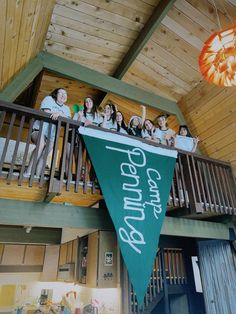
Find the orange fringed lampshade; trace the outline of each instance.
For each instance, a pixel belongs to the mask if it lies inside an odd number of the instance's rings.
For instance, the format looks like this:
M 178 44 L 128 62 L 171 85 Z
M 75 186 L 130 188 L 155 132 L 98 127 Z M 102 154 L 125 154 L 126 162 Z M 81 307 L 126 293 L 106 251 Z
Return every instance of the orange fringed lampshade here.
M 206 41 L 204 46 L 199 57 L 199 64 L 201 72 L 203 76 L 208 82 L 216 84 L 222 86 L 236 86 L 236 23 L 234 25 L 223 30 L 219 32 L 216 32 L 210 36 L 210 38 Z

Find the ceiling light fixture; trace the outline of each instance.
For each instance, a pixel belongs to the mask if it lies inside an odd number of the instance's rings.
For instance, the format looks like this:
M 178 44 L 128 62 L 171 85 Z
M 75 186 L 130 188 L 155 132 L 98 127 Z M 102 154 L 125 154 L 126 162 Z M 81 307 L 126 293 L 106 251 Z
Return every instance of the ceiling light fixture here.
M 236 24 L 231 26 L 214 33 L 210 37 L 205 43 L 203 48 L 199 57 L 199 64 L 201 72 L 205 80 L 211 83 L 222 86 L 236 86 Z M 217 10 L 216 5 L 215 7 L 219 26 L 221 27 Z M 214 6 L 216 4 L 213 2 Z

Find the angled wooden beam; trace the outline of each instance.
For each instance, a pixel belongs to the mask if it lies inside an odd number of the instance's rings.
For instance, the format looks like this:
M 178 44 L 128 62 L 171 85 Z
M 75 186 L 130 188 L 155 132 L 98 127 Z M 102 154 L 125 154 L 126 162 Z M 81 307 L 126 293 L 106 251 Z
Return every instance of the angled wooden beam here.
M 44 66 L 48 70 L 79 81 L 83 82 L 103 91 L 112 93 L 121 96 L 139 103 L 147 105 L 172 114 L 176 115 L 182 125 L 186 122 L 176 102 L 167 99 L 129 84 L 120 80 L 73 62 L 54 55 L 46 52 L 41 52 L 39 56 Z
M 148 40 L 149 40 L 153 33 L 167 14 L 170 9 L 173 5 L 175 1 L 176 0 L 160 0 L 159 4 L 158 4 L 153 13 L 145 25 L 125 56 L 117 68 L 117 69 L 113 75 L 113 77 L 120 79 L 123 77 L 140 52 L 144 47 Z
M 43 65 L 41 60 L 39 57 L 35 57 L 15 78 L 5 89 L 0 92 L 0 99 L 6 101 L 13 102 L 28 86 L 43 69 Z
M 21 227 L 15 226 L 0 226 L 0 242 L 5 243 L 25 243 L 46 244 L 60 244 L 61 242 L 61 228 L 42 228 L 36 227 L 31 229 L 30 233 L 26 233 L 26 229 L 22 225 Z
M 22 201 L 8 200 L 0 199 L 0 221 L 2 225 L 28 225 L 40 227 L 63 228 L 86 228 L 108 230 L 114 230 L 114 227 L 108 212 L 106 209 L 98 208 L 90 208 L 52 204 L 39 203 Z M 161 231 L 161 235 L 177 236 L 197 238 L 222 239 L 229 240 L 229 228 L 226 224 L 180 218 L 166 217 Z

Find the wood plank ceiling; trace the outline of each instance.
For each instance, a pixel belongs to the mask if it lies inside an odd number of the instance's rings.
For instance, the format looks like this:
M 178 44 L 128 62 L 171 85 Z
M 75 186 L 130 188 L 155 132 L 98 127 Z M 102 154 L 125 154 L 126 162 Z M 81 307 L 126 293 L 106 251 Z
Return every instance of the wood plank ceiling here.
M 194 135 L 200 135 L 202 151 L 210 156 L 231 161 L 236 169 L 236 145 L 233 139 L 235 134 L 235 88 L 229 89 L 220 89 L 203 82 L 198 66 L 198 57 L 204 43 L 211 33 L 219 29 L 218 15 L 222 28 L 236 22 L 236 7 L 227 0 L 176 0 L 159 26 L 155 30 L 122 79 L 126 82 L 178 102 Z M 138 37 L 161 1 L 159 0 L 26 0 L 1 0 L 1 22 L 0 46 L 1 67 L 0 74 L 0 88 L 4 87 L 43 47 L 49 52 L 112 76 L 118 70 L 122 60 Z M 224 132 L 220 132 L 222 128 L 226 128 Z M 169 1 L 162 0 L 164 4 Z M 72 99 L 77 98 L 72 95 Z

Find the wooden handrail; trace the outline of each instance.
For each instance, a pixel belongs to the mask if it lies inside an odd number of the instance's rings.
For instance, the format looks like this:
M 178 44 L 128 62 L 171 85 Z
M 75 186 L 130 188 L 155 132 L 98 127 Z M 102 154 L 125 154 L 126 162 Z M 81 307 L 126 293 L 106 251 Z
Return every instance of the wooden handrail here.
M 75 194 L 81 185 L 85 194 L 90 186 L 92 194 L 95 190 L 95 174 L 81 136 L 76 135 L 76 131 L 81 124 L 77 121 L 70 119 L 61 117 L 56 121 L 51 121 L 49 113 L 6 102 L 0 100 L 0 132 L 3 125 L 6 130 L 5 142 L 0 159 L 0 176 L 2 173 L 6 155 L 10 141 L 14 139 L 13 128 L 16 128 L 17 135 L 15 137 L 16 143 L 9 171 L 7 174 L 7 183 L 10 184 L 14 173 L 13 172 L 16 162 L 17 153 L 24 128 L 28 130 L 24 154 L 19 173 L 18 184 L 22 185 L 23 176 L 27 163 L 26 163 L 30 145 L 30 136 L 34 121 L 39 120 L 41 124 L 40 132 L 42 132 L 43 121 L 49 123 L 48 135 L 50 135 L 51 129 L 56 127 L 56 134 L 54 142 L 53 155 L 51 166 L 49 172 L 49 186 L 47 200 L 49 201 L 55 195 L 60 193 L 63 184 L 66 183 L 66 190 L 69 191 L 74 184 Z M 230 163 L 214 159 L 194 153 L 178 150 L 178 155 L 168 205 L 173 208 L 183 208 L 188 209 L 188 214 L 202 214 L 206 213 L 217 214 L 236 214 L 236 203 L 235 182 Z M 44 185 L 47 151 L 44 156 L 41 176 L 39 182 L 40 186 Z M 36 167 L 37 160 L 36 156 L 32 168 L 32 173 L 29 179 L 29 186 L 32 186 L 34 181 L 34 171 Z M 172 150 L 176 148 L 168 147 L 149 141 L 150 145 Z M 87 126 L 91 128 L 105 132 L 113 133 L 116 132 L 94 126 Z M 62 149 L 60 149 L 59 158 L 61 161 L 58 169 L 58 159 L 59 143 L 62 143 Z M 68 143 L 69 130 L 72 130 L 72 139 L 71 144 Z M 35 157 L 38 153 L 39 149 L 39 143 L 37 143 L 35 149 Z M 147 143 L 146 139 L 136 138 L 136 140 Z M 132 136 L 119 133 L 122 137 L 132 137 Z M 49 151 L 49 140 L 45 149 Z M 77 146 L 75 146 L 74 138 L 77 138 Z M 67 155 L 69 150 L 69 159 Z

